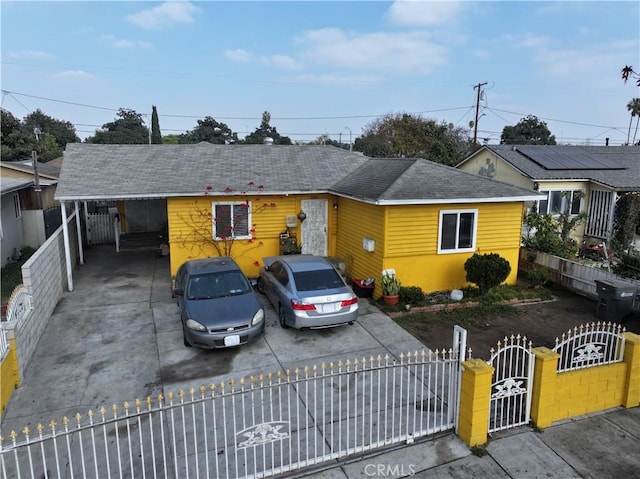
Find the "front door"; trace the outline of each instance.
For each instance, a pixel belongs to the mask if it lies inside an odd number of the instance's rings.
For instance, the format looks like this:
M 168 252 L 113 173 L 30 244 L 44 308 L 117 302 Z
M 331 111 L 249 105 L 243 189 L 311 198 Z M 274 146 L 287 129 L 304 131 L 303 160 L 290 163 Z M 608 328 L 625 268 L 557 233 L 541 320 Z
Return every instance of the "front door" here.
M 327 228 L 328 206 L 328 201 L 323 199 L 317 199 L 313 200 L 301 200 L 301 209 L 306 214 L 306 218 L 301 226 L 302 238 L 301 236 L 302 249 L 302 253 L 323 256 L 327 256 Z

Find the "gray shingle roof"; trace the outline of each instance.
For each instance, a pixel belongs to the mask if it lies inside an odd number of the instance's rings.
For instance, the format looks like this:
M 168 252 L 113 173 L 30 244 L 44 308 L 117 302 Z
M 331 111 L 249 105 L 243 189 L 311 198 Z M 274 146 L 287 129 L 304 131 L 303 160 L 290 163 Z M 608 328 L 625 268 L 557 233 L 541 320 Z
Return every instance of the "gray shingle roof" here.
M 108 198 L 115 199 L 201 195 L 210 187 L 210 194 L 229 192 L 260 191 L 265 193 L 304 192 L 326 191 L 330 186 L 367 160 L 363 155 L 346 151 L 332 146 L 310 145 L 216 145 L 204 143 L 190 145 L 115 145 L 67 144 L 56 197 L 62 200 Z
M 73 143 L 67 145 L 55 199 L 66 201 L 72 200 L 156 198 L 225 194 L 242 192 L 272 194 L 330 192 L 371 202 L 396 203 L 410 202 L 424 203 L 448 200 L 480 200 L 493 201 L 536 196 L 534 192 L 474 175 L 424 160 L 408 159 L 370 159 L 359 153 L 354 153 L 331 146 L 311 145 L 214 145 L 207 143 L 192 145 L 98 145 Z
M 530 158 L 517 151 L 519 145 L 490 145 L 485 147 L 492 151 L 534 181 L 545 180 L 580 179 L 589 179 L 620 191 L 640 191 L 640 146 L 621 146 L 617 147 L 593 146 L 555 146 L 551 148 L 561 154 L 566 158 L 571 158 L 572 154 L 579 155 L 585 153 L 591 157 L 604 162 L 613 162 L 620 165 L 624 169 L 571 169 L 557 170 L 546 169 L 536 162 L 534 150 L 539 149 L 541 154 L 550 148 L 546 146 L 535 147 L 527 146 Z
M 512 199 L 533 199 L 538 194 L 534 191 L 492 180 L 422 159 L 371 159 L 330 188 L 333 192 L 366 201 L 380 203 L 400 203 L 407 202 L 414 203 L 480 201 L 492 201 Z

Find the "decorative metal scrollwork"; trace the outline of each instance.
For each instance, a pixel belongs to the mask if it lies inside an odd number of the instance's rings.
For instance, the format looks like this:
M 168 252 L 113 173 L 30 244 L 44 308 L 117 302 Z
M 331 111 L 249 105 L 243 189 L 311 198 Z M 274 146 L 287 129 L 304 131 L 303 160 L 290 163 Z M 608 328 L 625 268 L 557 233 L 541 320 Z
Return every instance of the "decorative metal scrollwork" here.
M 276 422 L 262 423 L 239 432 L 236 436 L 236 440 L 237 444 L 240 449 L 264 444 L 284 439 L 290 436 L 287 431 L 281 431 L 281 429 L 288 427 L 289 423 L 285 421 L 278 421 Z M 247 439 L 240 440 L 244 437 Z
M 500 398 L 522 394 L 527 392 L 527 388 L 521 387 L 524 381 L 520 380 L 518 381 L 514 379 L 508 379 L 501 384 L 496 384 L 495 387 L 496 392 L 491 395 L 491 398 Z

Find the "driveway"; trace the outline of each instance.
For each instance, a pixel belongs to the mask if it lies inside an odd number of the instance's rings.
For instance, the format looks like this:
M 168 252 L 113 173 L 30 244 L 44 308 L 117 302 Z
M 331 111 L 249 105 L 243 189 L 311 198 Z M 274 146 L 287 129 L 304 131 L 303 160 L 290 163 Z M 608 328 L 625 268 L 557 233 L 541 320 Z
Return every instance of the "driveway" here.
M 112 405 L 159 395 L 240 378 L 351 359 L 382 355 L 398 356 L 403 352 L 424 350 L 424 346 L 366 300 L 360 300 L 361 312 L 357 324 L 332 329 L 299 331 L 280 328 L 275 312 L 264 297 L 260 296 L 267 309 L 265 336 L 252 343 L 232 350 L 207 351 L 184 347 L 177 303 L 171 296 L 169 258 L 155 258 L 152 252 L 115 252 L 112 246 L 99 246 L 86 250 L 86 263 L 74 271 L 74 291 L 65 293 L 54 311 L 22 379 L 21 385 L 14 393 L 5 411 L 1 425 L 2 435 L 55 420 L 106 408 L 109 412 Z

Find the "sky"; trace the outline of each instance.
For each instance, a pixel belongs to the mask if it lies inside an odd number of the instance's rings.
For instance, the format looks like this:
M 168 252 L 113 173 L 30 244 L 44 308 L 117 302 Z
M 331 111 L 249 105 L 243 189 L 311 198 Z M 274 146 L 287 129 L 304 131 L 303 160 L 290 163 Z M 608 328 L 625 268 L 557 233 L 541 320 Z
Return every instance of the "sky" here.
M 531 114 L 545 122 L 558 143 L 582 145 L 621 145 L 627 141 L 630 115 L 626 105 L 640 93 L 634 81 L 623 83 L 620 70 L 627 64 L 640 71 L 640 2 L 445 1 L 282 1 L 203 1 L 152 2 L 120 1 L 14 2 L 0 1 L 2 107 L 20 119 L 37 109 L 57 119 L 73 123 L 81 139 L 91 135 L 105 123 L 113 121 L 119 108 L 130 108 L 142 114 L 149 126 L 153 104 L 157 107 L 162 135 L 191 131 L 206 115 L 226 124 L 242 138 L 257 129 L 264 111 L 271 113 L 271 125 L 295 142 L 310 142 L 323 135 L 344 143 L 353 142 L 371 122 L 386 114 L 409 113 L 468 129 L 471 139 L 478 104 L 477 142 L 498 144 L 502 130 Z

